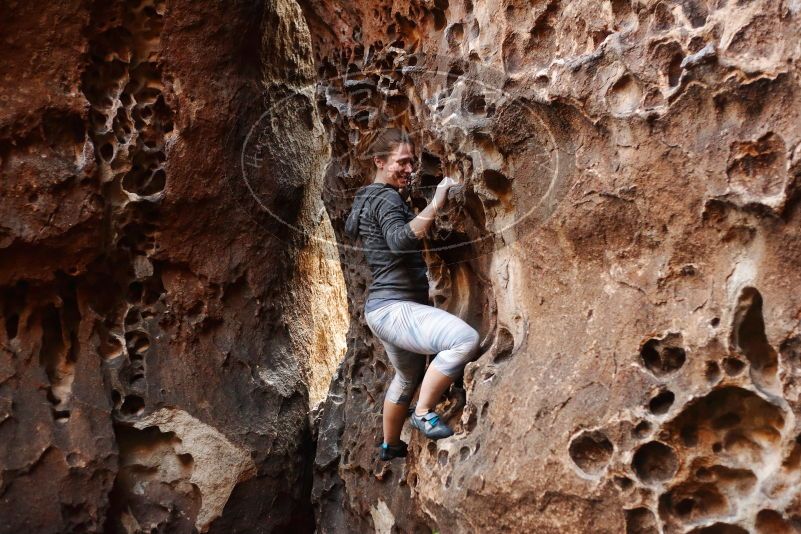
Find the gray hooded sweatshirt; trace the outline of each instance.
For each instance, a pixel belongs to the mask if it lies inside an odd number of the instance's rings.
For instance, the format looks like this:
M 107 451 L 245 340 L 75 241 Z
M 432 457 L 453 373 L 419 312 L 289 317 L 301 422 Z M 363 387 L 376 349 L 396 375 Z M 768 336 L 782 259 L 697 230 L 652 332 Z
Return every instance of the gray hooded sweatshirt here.
M 428 279 L 422 253 L 422 239 L 415 236 L 408 223 L 416 217 L 401 197 L 397 189 L 387 184 L 373 183 L 358 190 L 345 225 L 345 233 L 352 239 L 361 238 L 365 258 L 372 271 L 373 281 L 369 288 L 369 295 L 365 304 L 365 314 L 391 302 L 402 300 L 428 304 Z

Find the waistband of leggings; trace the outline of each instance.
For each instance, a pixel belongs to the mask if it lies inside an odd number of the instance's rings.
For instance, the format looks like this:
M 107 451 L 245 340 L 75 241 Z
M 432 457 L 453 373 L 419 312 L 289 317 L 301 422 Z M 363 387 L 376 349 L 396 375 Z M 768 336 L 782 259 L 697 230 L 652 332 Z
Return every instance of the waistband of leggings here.
M 395 301 L 384 303 L 380 305 L 376 308 L 368 312 L 365 312 L 365 317 L 369 315 L 373 315 L 380 311 L 384 310 L 393 305 L 398 305 L 406 303 L 413 302 L 414 301 L 398 300 L 400 301 Z

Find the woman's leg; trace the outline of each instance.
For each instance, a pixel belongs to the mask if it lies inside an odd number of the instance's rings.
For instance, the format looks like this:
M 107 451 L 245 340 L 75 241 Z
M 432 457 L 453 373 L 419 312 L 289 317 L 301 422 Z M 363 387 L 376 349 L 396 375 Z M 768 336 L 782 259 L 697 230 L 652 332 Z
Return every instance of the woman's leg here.
M 408 408 L 412 397 L 423 375 L 425 368 L 425 356 L 406 351 L 382 340 L 387 355 L 395 370 L 395 374 L 386 392 L 383 407 L 383 424 L 384 442 L 390 445 L 395 445 L 399 443 L 403 424 L 408 414 Z
M 415 312 L 423 316 L 420 328 L 422 336 L 430 338 L 441 347 L 449 347 L 440 351 L 426 372 L 421 386 L 418 400 L 415 411 L 419 415 L 423 415 L 434 409 L 445 391 L 463 371 L 466 364 L 474 358 L 479 342 L 479 333 L 458 317 L 437 308 L 432 308 L 437 311 L 425 310 Z M 443 338 L 439 333 L 448 333 Z M 427 309 L 433 307 L 420 305 Z
M 408 404 L 397 404 L 385 396 L 383 407 L 383 415 L 382 419 L 383 425 L 383 441 L 389 445 L 394 446 L 400 444 L 400 435 L 405 421 L 408 416 Z
M 442 395 L 454 381 L 455 379 L 437 370 L 432 364 L 426 372 L 421 385 L 419 397 L 415 409 L 416 415 L 424 415 L 430 411 L 435 407 Z
M 425 356 L 421 354 L 416 354 L 396 346 L 382 338 L 385 332 L 393 328 L 396 323 L 397 315 L 390 313 L 389 307 L 384 307 L 367 314 L 365 318 L 369 328 L 381 342 L 389 359 L 395 370 L 395 374 L 386 392 L 383 407 L 383 428 L 384 442 L 390 445 L 396 445 L 400 443 L 400 436 L 404 422 L 408 414 L 408 407 L 425 370 Z M 389 306 L 400 304 L 400 303 L 387 305 Z
M 394 303 L 381 310 L 385 312 L 374 333 L 387 344 L 399 349 L 417 354 L 437 354 L 423 380 L 416 413 L 421 415 L 435 406 L 444 392 L 463 371 L 465 365 L 474 358 L 478 347 L 479 333 L 458 317 L 438 308 L 412 302 Z

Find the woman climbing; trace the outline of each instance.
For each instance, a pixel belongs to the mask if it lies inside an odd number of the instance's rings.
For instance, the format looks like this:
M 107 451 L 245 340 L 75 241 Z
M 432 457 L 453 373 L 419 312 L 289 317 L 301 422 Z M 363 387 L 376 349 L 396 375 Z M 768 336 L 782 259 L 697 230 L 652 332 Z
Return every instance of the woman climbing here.
M 365 305 L 365 318 L 369 328 L 382 343 L 389 359 L 395 369 L 395 375 L 386 392 L 383 407 L 383 441 L 380 452 L 381 460 L 407 456 L 407 444 L 399 438 L 405 418 L 410 415 L 411 424 L 429 438 L 434 440 L 450 436 L 454 432 L 433 410 L 444 392 L 463 371 L 466 364 L 475 357 L 479 340 L 479 333 L 461 319 L 443 310 L 429 305 L 426 266 L 421 252 L 422 239 L 431 226 L 437 211 L 445 205 L 449 188 L 457 183 L 447 176 L 440 182 L 430 204 L 415 217 L 398 192 L 409 184 L 414 162 L 414 146 L 408 135 L 398 129 L 386 129 L 379 134 L 370 147 L 369 154 L 375 167 L 374 182 L 358 190 L 344 230 L 353 239 L 361 236 L 364 255 L 371 269 L 373 278 Z M 408 406 L 419 384 L 420 391 L 416 407 L 411 415 Z M 437 354 L 426 372 L 425 365 L 427 354 Z

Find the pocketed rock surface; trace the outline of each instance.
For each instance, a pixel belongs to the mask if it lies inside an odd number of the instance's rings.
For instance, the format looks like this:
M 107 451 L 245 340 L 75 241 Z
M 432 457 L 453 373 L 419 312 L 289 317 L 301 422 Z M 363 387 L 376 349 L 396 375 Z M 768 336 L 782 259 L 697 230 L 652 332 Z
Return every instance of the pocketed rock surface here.
M 440 407 L 456 430 L 454 437 L 431 443 L 406 426 L 402 438 L 410 442 L 409 458 L 378 462 L 381 400 L 393 371 L 361 312 L 370 275 L 357 249 L 341 252 L 352 315 L 348 353 L 321 412 L 313 494 L 319 532 L 570 532 L 649 533 L 792 532 L 801 530 L 801 443 L 798 419 L 801 345 L 801 213 L 799 189 L 801 169 L 800 4 L 790 1 L 453 1 L 352 3 L 331 1 L 303 3 L 314 44 L 321 117 L 333 140 L 324 198 L 339 240 L 354 190 L 370 175 L 360 149 L 385 121 L 415 133 L 421 165 L 410 200 L 418 207 L 443 175 L 455 176 L 465 184 L 427 242 L 433 300 L 477 328 L 482 335 L 481 356 L 467 367 L 464 382 Z
M 286 230 L 264 211 L 270 209 L 322 235 L 328 222 L 311 217 L 306 197 L 327 156 L 309 85 L 315 77 L 309 49 L 296 44 L 297 35 L 311 41 L 298 6 L 291 2 L 242 3 L 145 0 L 106 2 L 14 2 L 3 4 L 0 74 L 0 508 L 0 533 L 90 532 L 236 532 L 309 531 L 313 526 L 307 458 L 313 449 L 308 421 L 309 383 L 315 383 L 310 362 L 322 368 L 341 357 L 328 343 L 326 310 L 302 314 L 310 297 L 328 288 L 335 275 L 302 258 L 314 247 Z M 242 178 L 240 161 L 247 138 L 265 146 L 249 173 L 252 195 Z M 261 114 L 278 99 L 286 102 L 280 112 L 309 120 L 259 121 Z M 297 276 L 314 271 L 313 284 Z M 317 324 L 318 338 L 307 335 Z
M 434 0 L 354 2 L 327 0 L 76 2 L 13 2 L 3 7 L 0 91 L 0 532 L 327 532 L 780 533 L 801 531 L 801 296 L 801 88 L 799 84 L 801 5 L 797 0 Z M 380 463 L 381 403 L 393 370 L 362 317 L 370 273 L 357 246 L 342 233 L 354 192 L 372 177 L 364 154 L 373 133 L 388 124 L 412 132 L 420 164 L 408 200 L 419 210 L 445 174 L 461 181 L 426 242 L 432 302 L 462 317 L 481 333 L 480 354 L 439 407 L 457 434 L 434 443 L 405 427 L 409 457 Z

